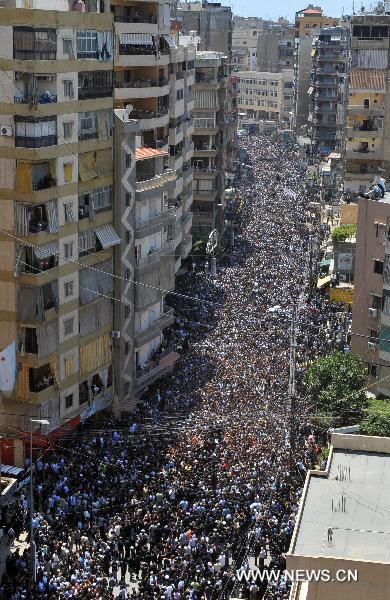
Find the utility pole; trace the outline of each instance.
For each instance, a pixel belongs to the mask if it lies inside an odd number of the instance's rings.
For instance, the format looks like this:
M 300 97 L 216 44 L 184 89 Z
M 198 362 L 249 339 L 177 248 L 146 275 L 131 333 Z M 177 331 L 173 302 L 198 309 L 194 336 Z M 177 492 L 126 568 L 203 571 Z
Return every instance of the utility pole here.
M 296 400 L 295 375 L 296 365 L 296 353 L 297 321 L 296 323 L 297 309 L 295 302 L 293 307 L 290 331 L 290 370 L 289 374 L 288 397 L 289 428 L 289 462 L 290 474 L 293 469 L 293 457 L 295 449 L 295 422 Z

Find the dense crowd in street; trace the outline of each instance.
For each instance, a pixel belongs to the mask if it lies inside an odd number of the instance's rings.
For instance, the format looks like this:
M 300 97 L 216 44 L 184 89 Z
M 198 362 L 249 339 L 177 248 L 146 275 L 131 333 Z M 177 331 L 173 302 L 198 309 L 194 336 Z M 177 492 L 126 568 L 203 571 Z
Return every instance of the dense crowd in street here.
M 241 141 L 252 164 L 252 176 L 238 187 L 235 245 L 219 263 L 216 279 L 205 266 L 205 260 L 180 278 L 179 295 L 169 297 L 177 316 L 173 333 L 184 351 L 174 374 L 154 386 L 133 416 L 119 423 L 109 420 L 101 431 L 89 426 L 70 442 L 60 441 L 36 463 L 34 532 L 37 549 L 37 583 L 31 589 L 27 551 L 8 560 L 0 591 L 0 597 L 8 600 L 35 599 L 88 599 L 133 598 L 141 600 L 220 600 L 241 597 L 287 600 L 290 586 L 283 577 L 266 588 L 257 583 L 238 585 L 235 571 L 257 565 L 262 569 L 284 569 L 306 471 L 315 465 L 321 450 L 308 419 L 301 384 L 306 364 L 315 357 L 343 343 L 343 329 L 337 306 L 328 302 L 319 291 L 308 289 L 311 272 L 317 270 L 319 229 L 308 205 L 313 198 L 305 186 L 296 150 L 259 134 Z M 297 335 L 297 398 L 294 419 L 290 418 L 288 393 L 291 323 L 295 314 Z M 27 515 L 28 501 L 23 496 L 21 506 Z

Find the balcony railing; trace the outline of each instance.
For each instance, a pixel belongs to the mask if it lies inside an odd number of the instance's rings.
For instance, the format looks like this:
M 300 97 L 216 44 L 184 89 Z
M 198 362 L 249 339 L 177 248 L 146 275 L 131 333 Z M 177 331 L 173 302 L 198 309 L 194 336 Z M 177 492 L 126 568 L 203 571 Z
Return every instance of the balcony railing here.
M 42 178 L 36 183 L 33 183 L 32 186 L 33 191 L 36 191 L 44 189 L 52 188 L 57 186 L 57 180 L 48 175 L 47 175 Z
M 32 96 L 28 95 L 18 96 L 14 96 L 14 104 L 31 104 L 36 103 L 40 104 L 57 103 L 57 95 L 51 93 L 47 94 L 46 93 L 39 96 Z
M 141 270 L 157 263 L 161 258 L 170 254 L 173 254 L 174 250 L 174 242 L 170 241 L 165 243 L 162 247 L 156 250 L 151 250 L 147 256 L 140 258 L 136 258 L 136 267 Z
M 147 342 L 159 333 L 163 329 L 171 325 L 174 321 L 174 309 L 169 309 L 160 315 L 142 331 L 136 332 L 135 336 L 136 340 L 136 345 L 140 346 Z
M 57 145 L 57 135 L 50 135 L 48 136 L 33 137 L 19 136 L 15 136 L 15 147 L 34 148 L 41 148 L 49 146 Z
M 79 100 L 90 99 L 95 99 L 95 98 L 111 96 L 113 92 L 112 87 L 107 88 L 101 87 L 87 87 L 85 88 L 79 88 L 78 92 L 78 96 Z
M 170 48 L 166 47 L 159 49 L 155 46 L 151 45 L 135 44 L 119 44 L 119 55 L 153 55 L 157 57 L 158 54 L 163 55 L 169 55 L 169 49 Z
M 158 81 L 149 79 L 135 79 L 137 80 L 125 81 L 116 81 L 114 86 L 120 88 L 138 88 L 159 87 L 163 87 L 169 84 L 169 81 L 166 79 L 162 79 Z
M 175 216 L 176 212 L 176 208 L 171 208 L 156 215 L 154 215 L 145 220 L 141 221 L 136 221 L 136 234 L 140 235 L 146 232 L 156 226 L 161 225 L 167 225 Z
M 20 264 L 20 271 L 24 273 L 28 273 L 37 274 L 50 270 L 50 269 L 58 267 L 58 256 L 51 256 L 46 259 L 29 261 L 27 260 Z
M 151 176 L 151 178 L 136 182 L 136 191 L 140 192 L 149 190 L 160 186 L 166 183 L 175 179 L 175 171 L 172 169 L 167 169 L 164 173 Z
M 137 119 L 146 119 L 159 118 L 164 116 L 168 114 L 168 108 L 164 108 L 164 109 L 157 110 L 155 111 L 151 110 L 133 109 L 131 113 L 131 117 Z
M 132 23 L 153 24 L 157 24 L 157 19 L 154 15 L 146 16 L 147 15 L 129 16 L 115 15 L 114 17 L 114 21 L 120 23 Z

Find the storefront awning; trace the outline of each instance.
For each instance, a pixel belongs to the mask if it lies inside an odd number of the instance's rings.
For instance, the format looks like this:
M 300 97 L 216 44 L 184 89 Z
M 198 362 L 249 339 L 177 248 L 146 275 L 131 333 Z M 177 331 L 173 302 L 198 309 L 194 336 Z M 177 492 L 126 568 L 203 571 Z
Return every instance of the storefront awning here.
M 37 259 L 41 260 L 47 258 L 51 256 L 59 256 L 59 244 L 57 240 L 52 242 L 48 242 L 39 246 L 34 248 L 34 253 Z
M 115 230 L 111 224 L 105 224 L 97 227 L 94 231 L 101 244 L 104 249 L 120 244 L 121 240 L 118 236 Z
M 120 44 L 146 45 L 153 45 L 153 36 L 149 34 L 131 34 L 125 33 L 127 34 L 120 34 L 119 36 Z
M 317 282 L 317 288 L 320 288 L 324 286 L 329 284 L 331 280 L 331 276 L 330 275 L 322 278 L 319 278 Z
M 331 259 L 322 259 L 320 263 L 320 267 L 329 267 L 331 263 Z

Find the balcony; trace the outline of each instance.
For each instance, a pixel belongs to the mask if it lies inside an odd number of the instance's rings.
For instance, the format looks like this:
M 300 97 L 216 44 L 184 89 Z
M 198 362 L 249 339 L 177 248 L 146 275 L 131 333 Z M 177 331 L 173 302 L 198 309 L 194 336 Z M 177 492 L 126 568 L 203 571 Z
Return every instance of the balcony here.
M 33 105 L 34 103 L 43 104 L 53 103 L 57 103 L 58 99 L 57 100 L 57 95 L 50 92 L 49 93 L 45 93 L 40 96 L 34 96 L 26 94 L 14 96 L 14 104 L 28 104 Z
M 170 241 L 165 243 L 162 247 L 156 250 L 150 249 L 148 255 L 140 258 L 136 258 L 136 268 L 140 270 L 146 269 L 155 265 L 163 258 L 167 256 L 172 255 L 174 251 L 174 242 Z
M 113 92 L 113 86 L 112 71 L 81 71 L 78 76 L 78 100 L 93 99 L 103 97 L 112 96 Z
M 56 29 L 24 27 L 13 27 L 13 58 L 16 60 L 28 60 L 32 61 L 51 60 L 56 60 L 57 38 Z M 12 41 L 11 46 L 12 49 Z
M 175 363 L 180 357 L 178 353 L 171 350 L 168 350 L 161 354 L 158 359 L 149 362 L 148 366 L 143 368 L 137 368 L 136 375 L 136 390 L 139 392 L 145 387 L 150 385 L 159 378 L 172 371 Z
M 136 192 L 142 192 L 161 187 L 167 183 L 175 180 L 175 171 L 172 169 L 166 169 L 163 173 L 154 175 L 148 179 L 141 181 L 139 179 L 136 183 Z
M 376 105 L 369 107 L 361 105 L 357 105 L 349 104 L 348 107 L 349 115 L 359 115 L 368 116 L 373 115 L 380 116 L 384 117 L 384 110 L 385 110 L 383 105 Z
M 160 81 L 148 79 L 135 79 L 137 80 L 125 81 L 121 80 L 115 82 L 114 86 L 115 88 L 115 98 L 119 100 L 130 98 L 138 98 L 161 97 L 169 94 L 169 81 L 166 79 L 161 79 Z
M 175 221 L 176 217 L 176 208 L 174 207 L 152 216 L 145 220 L 139 221 L 136 220 L 135 225 L 135 237 L 138 239 L 145 236 L 150 235 L 160 230 L 163 226 L 167 226 Z
M 187 258 L 192 248 L 192 235 L 183 236 L 181 251 L 181 256 L 183 259 Z
M 36 137 L 20 136 L 15 136 L 15 147 L 21 147 L 34 149 L 57 145 L 57 135 L 49 135 L 47 136 Z
M 347 148 L 346 153 L 346 159 L 358 159 L 371 161 L 376 160 L 380 160 L 384 157 L 382 151 L 380 148 L 376 149 L 355 149 Z
M 169 119 L 168 108 L 164 108 L 159 110 L 150 110 L 134 109 L 131 113 L 131 118 L 139 120 L 140 128 L 142 130 L 158 129 L 165 126 L 169 124 Z
M 174 322 L 174 309 L 169 309 L 160 315 L 142 331 L 136 332 L 135 337 L 135 346 L 137 349 L 159 335 L 164 328 L 171 326 Z

